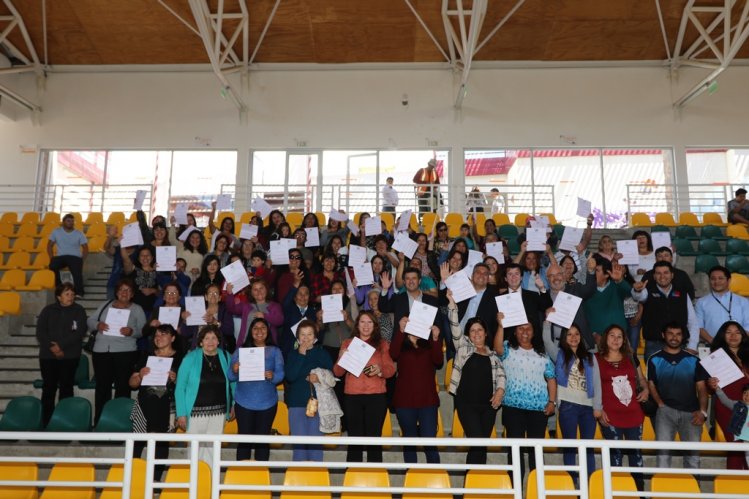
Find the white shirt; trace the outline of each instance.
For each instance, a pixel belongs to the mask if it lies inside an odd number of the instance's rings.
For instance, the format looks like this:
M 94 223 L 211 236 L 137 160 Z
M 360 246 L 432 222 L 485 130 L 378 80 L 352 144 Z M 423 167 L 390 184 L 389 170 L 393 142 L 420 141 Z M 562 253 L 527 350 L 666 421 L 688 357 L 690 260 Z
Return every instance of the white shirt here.
M 392 185 L 387 184 L 382 187 L 381 191 L 383 198 L 383 206 L 392 206 L 394 207 L 398 205 L 399 199 L 397 192 Z

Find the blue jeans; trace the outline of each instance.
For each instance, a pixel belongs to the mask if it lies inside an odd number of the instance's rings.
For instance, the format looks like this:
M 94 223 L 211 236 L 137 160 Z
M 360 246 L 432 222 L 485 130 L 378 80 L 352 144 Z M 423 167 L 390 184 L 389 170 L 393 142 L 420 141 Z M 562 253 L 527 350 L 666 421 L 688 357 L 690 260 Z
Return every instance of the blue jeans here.
M 657 410 L 655 421 L 655 431 L 657 440 L 662 441 L 674 441 L 675 436 L 678 432 L 681 441 L 699 442 L 701 439 L 702 426 L 696 426 L 691 423 L 692 417 L 692 413 L 678 410 L 665 405 Z M 698 452 L 694 451 L 686 451 L 683 455 L 683 464 L 685 468 L 698 469 L 700 464 L 700 457 Z M 676 451 L 657 450 L 657 463 L 659 468 L 667 468 L 671 467 L 671 455 Z
M 235 414 L 237 421 L 238 429 L 238 433 L 242 435 L 270 435 L 277 408 L 277 403 L 265 410 L 256 410 L 246 409 L 237 403 L 235 406 Z M 268 461 L 270 452 L 269 444 L 265 444 L 239 443 L 237 449 L 237 460 L 249 460 L 252 456 L 252 449 L 255 448 L 255 460 L 260 461 Z
M 592 406 L 586 406 L 562 400 L 559 407 L 558 418 L 563 439 L 577 440 L 577 430 L 580 430 L 580 439 L 593 439 L 595 435 L 596 422 L 593 414 L 593 410 Z M 577 450 L 573 448 L 565 448 L 563 451 L 563 461 L 566 466 L 575 466 Z M 595 469 L 595 458 L 593 449 L 587 449 L 587 471 L 589 476 Z
M 438 406 L 414 408 L 396 408 L 396 414 L 402 433 L 404 437 L 417 437 L 432 438 L 436 437 L 437 431 L 437 418 Z M 425 446 L 424 449 L 427 463 L 440 463 L 440 458 L 437 448 L 433 446 Z M 405 463 L 417 463 L 417 457 L 416 448 L 412 446 L 405 446 L 403 451 Z
M 319 429 L 320 422 L 318 413 L 313 417 L 306 416 L 306 407 L 288 407 L 290 434 L 296 436 L 321 436 L 322 434 Z M 298 444 L 293 446 L 293 461 L 317 461 L 321 462 L 323 459 L 323 449 L 321 445 L 304 445 Z
M 604 437 L 608 440 L 642 440 L 642 427 L 623 428 L 612 426 L 607 427 L 602 425 L 601 430 Z M 628 462 L 630 467 L 643 467 L 643 460 L 641 450 L 637 449 L 630 449 L 626 451 L 628 455 Z M 622 466 L 623 458 L 623 452 L 621 449 L 611 448 L 611 466 L 618 467 Z M 644 490 L 644 479 L 642 473 L 633 473 L 633 477 L 639 491 Z
M 629 325 L 627 334 L 630 345 L 633 352 L 636 356 L 639 344 L 641 327 L 642 325 L 640 321 L 635 325 Z

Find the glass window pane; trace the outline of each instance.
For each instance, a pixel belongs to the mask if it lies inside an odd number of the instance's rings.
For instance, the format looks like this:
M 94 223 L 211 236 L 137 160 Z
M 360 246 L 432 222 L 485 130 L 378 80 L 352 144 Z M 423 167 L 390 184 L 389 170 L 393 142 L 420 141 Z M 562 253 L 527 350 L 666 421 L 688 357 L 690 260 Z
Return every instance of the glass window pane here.
M 476 196 L 469 197 L 467 193 L 477 187 L 486 200 L 486 212 L 491 213 L 507 213 L 513 222 L 515 214 L 532 212 L 533 208 L 531 172 L 531 150 L 498 149 L 496 150 L 466 150 L 464 167 L 466 192 L 460 204 L 464 212 L 468 211 L 468 200 L 472 207 L 475 203 Z M 497 195 L 492 194 L 492 189 L 498 189 Z
M 171 195 L 168 214 L 172 215 L 175 205 L 181 203 L 189 203 L 188 211 L 194 215 L 199 226 L 203 227 L 207 225 L 212 203 L 220 193 L 235 195 L 237 156 L 237 151 L 174 151 L 173 163 L 171 176 L 172 180 Z M 158 191 L 154 196 L 157 213 L 162 214 L 161 207 L 161 197 Z M 234 205 L 234 211 L 241 214 L 242 208 Z M 162 169 L 158 171 L 160 181 Z
M 687 172 L 689 183 L 689 207 L 682 207 L 699 215 L 708 212 L 717 212 L 724 214 L 727 202 L 734 197 L 735 190 L 749 182 L 749 149 L 713 148 L 691 148 L 686 151 Z
M 448 203 L 448 183 L 449 151 L 422 150 L 406 151 L 395 151 L 389 150 L 380 152 L 380 174 L 377 195 L 377 206 L 381 211 L 383 203 L 380 191 L 388 177 L 394 177 L 394 187 L 399 196 L 399 204 L 396 211 L 400 212 L 410 209 L 417 212 L 417 202 L 413 180 L 414 176 L 419 169 L 427 166 L 428 160 L 435 159 L 437 163 L 436 170 L 439 177 L 441 186 L 439 190 L 446 210 Z

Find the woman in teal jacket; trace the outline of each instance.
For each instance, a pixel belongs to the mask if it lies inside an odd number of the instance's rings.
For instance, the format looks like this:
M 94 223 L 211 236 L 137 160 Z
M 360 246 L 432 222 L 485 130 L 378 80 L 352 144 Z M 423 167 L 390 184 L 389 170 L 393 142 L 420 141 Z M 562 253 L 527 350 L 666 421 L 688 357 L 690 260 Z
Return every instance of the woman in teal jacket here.
M 205 434 L 221 434 L 226 420 L 233 419 L 232 400 L 236 383 L 230 382 L 227 374 L 230 367 L 230 355 L 220 348 L 221 334 L 219 328 L 214 325 L 207 325 L 200 330 L 197 337 L 198 348 L 188 353 L 184 358 L 178 372 L 175 394 L 177 426 L 188 433 Z M 207 443 L 200 445 L 199 458 L 212 465 L 212 446 Z

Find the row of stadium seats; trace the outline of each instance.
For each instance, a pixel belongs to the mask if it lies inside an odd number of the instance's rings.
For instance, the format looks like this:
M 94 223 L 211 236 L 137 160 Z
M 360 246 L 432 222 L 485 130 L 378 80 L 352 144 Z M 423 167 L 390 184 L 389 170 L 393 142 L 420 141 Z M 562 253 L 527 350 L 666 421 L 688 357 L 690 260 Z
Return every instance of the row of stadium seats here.
M 663 225 L 669 227 L 675 227 L 679 225 L 686 225 L 696 227 L 700 227 L 704 225 L 715 225 L 724 227 L 728 225 L 723 219 L 722 215 L 716 212 L 710 212 L 704 213 L 701 222 L 695 213 L 691 212 L 680 212 L 678 222 L 674 219 L 673 214 L 666 212 L 656 213 L 653 220 L 648 213 L 640 212 L 636 212 L 631 214 L 630 225 L 634 227 L 650 227 L 654 225 Z

